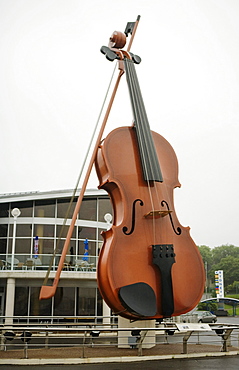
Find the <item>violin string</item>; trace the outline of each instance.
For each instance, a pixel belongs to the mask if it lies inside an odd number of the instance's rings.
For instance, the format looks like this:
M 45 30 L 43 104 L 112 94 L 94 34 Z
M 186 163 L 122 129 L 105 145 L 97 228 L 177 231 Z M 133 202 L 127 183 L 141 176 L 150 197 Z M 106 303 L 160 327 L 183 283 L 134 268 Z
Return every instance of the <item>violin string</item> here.
M 147 144 L 146 146 L 145 144 L 145 150 L 143 153 L 143 157 L 145 162 L 146 162 L 151 166 L 151 162 L 147 162 L 145 157 L 149 155 L 148 150 L 150 149 L 149 146 L 149 141 L 148 135 L 151 134 L 150 131 L 148 120 L 140 88 L 136 73 L 134 73 L 135 78 L 134 79 L 135 83 L 135 87 L 138 104 L 138 109 L 140 117 L 140 121 L 138 122 L 141 122 L 140 129 L 141 141 L 143 136 L 144 140 Z M 154 244 L 156 244 L 156 221 L 154 216 L 154 212 L 157 207 L 155 204 L 155 201 L 153 195 L 152 189 L 155 188 L 157 189 L 155 181 L 153 181 L 154 185 L 152 186 L 151 187 L 150 180 L 147 180 L 147 184 L 150 200 L 153 213 L 152 222 L 153 236 L 154 240 Z M 132 69 L 134 71 L 135 67 L 133 63 L 131 63 Z M 145 163 L 146 168 L 146 171 L 148 171 L 148 167 Z
M 146 148 L 147 150 L 151 142 L 154 146 L 154 142 L 149 140 L 149 135 L 151 135 L 151 132 L 143 100 L 138 80 L 137 76 L 133 62 L 130 62 L 131 78 L 133 82 L 133 86 L 135 97 L 136 105 L 138 113 L 138 122 L 141 122 L 139 133 L 140 140 L 144 139 L 143 141 L 147 143 Z M 161 208 L 161 201 L 158 189 L 159 184 L 157 181 L 153 181 L 153 187 L 148 179 L 148 188 L 152 210 L 155 211 L 155 209 L 160 210 Z M 152 219 L 153 221 L 153 232 L 154 238 L 156 235 L 156 220 L 154 215 Z M 148 156 L 148 151 L 143 151 L 143 159 L 146 163 L 145 154 L 146 152 Z M 146 165 L 146 171 L 148 171 L 148 167 Z M 151 161 L 150 163 L 146 162 L 151 166 Z M 154 243 L 157 244 L 155 239 Z M 161 221 L 160 223 L 159 225 L 161 225 Z M 158 156 L 157 159 L 158 162 Z M 165 186 L 164 189 L 165 191 Z
M 144 163 L 146 174 L 146 178 L 152 210 L 154 216 L 155 206 L 151 186 L 148 174 L 148 168 L 147 163 L 150 165 L 152 164 L 147 162 L 146 158 L 147 145 L 145 145 L 145 141 L 148 142 L 147 137 L 147 132 L 148 127 L 145 127 L 145 123 L 148 123 L 148 121 L 142 97 L 138 80 L 136 74 L 134 65 L 132 61 L 126 60 L 125 62 L 126 68 L 126 72 L 128 77 L 130 90 L 129 88 L 132 104 L 133 113 L 135 121 L 135 125 L 141 125 L 138 128 L 138 140 L 140 140 L 141 147 L 143 148 L 142 153 L 142 159 Z M 153 215 L 152 222 L 154 244 L 156 244 L 156 227 L 155 218 Z M 156 185 L 153 187 L 157 189 Z
M 140 117 L 140 122 L 144 123 L 140 126 L 140 136 L 142 136 L 146 138 L 147 143 L 149 143 L 150 142 L 148 138 L 151 133 L 149 124 L 141 92 L 139 84 L 135 70 L 135 65 L 131 62 L 130 64 L 131 66 L 134 83 L 134 89 L 138 104 L 138 110 Z M 154 181 L 154 185 L 152 186 L 150 185 L 150 181 L 148 181 L 148 188 L 151 201 L 152 208 L 153 212 L 155 209 L 160 210 L 161 208 L 161 201 L 158 189 L 158 182 Z M 154 216 L 153 218 L 153 225 L 154 235 L 156 235 L 156 221 Z M 143 152 L 143 159 L 145 156 L 145 152 Z M 146 165 L 146 172 L 148 167 Z M 154 191 L 151 190 L 154 189 Z M 148 144 L 147 147 L 148 149 Z M 165 191 L 165 186 L 164 189 Z M 155 243 L 156 245 L 156 240 Z
M 138 117 L 140 124 L 136 126 L 136 133 L 140 132 L 143 140 L 140 140 L 140 148 L 145 156 L 145 161 L 143 170 L 144 170 L 147 176 L 144 176 L 150 180 L 161 181 L 161 173 L 153 141 L 148 120 L 141 93 L 135 69 L 133 62 L 129 62 L 129 70 L 131 71 L 131 75 L 133 82 L 134 93 L 136 97 L 135 111 L 135 115 L 137 118 L 137 113 L 139 113 Z

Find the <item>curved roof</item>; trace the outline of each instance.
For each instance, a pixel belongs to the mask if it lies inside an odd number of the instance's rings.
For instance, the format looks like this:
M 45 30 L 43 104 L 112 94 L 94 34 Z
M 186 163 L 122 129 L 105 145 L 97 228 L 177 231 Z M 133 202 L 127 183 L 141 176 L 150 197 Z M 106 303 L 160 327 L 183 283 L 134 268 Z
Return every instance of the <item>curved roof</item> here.
M 229 305 L 235 305 L 239 304 L 239 299 L 237 299 L 229 297 L 223 297 L 219 298 L 210 298 L 202 300 L 201 302 L 204 303 L 215 300 L 216 301 L 223 302 Z

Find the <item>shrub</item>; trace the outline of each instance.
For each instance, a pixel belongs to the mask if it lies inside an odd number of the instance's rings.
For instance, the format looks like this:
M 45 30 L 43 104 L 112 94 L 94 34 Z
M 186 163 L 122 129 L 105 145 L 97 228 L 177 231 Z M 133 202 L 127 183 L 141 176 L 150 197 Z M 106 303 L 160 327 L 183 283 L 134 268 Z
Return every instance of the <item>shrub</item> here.
M 207 301 L 209 302 L 200 302 L 197 307 L 198 310 L 204 310 L 212 312 L 215 312 L 218 308 L 218 307 L 217 303 L 212 301 Z

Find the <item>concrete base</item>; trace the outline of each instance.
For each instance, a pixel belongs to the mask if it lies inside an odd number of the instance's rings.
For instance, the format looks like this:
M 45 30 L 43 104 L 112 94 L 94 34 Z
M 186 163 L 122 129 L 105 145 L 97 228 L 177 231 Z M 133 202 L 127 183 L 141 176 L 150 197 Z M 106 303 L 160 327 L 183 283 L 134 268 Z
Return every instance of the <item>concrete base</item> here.
M 133 337 L 131 334 L 131 331 L 136 328 L 155 328 L 155 320 L 142 320 L 134 322 L 130 322 L 130 320 L 120 317 L 118 319 L 118 328 L 129 328 L 129 331 L 119 331 L 118 334 L 118 348 L 124 348 L 137 347 L 138 343 L 137 341 L 137 337 Z M 151 348 L 155 346 L 156 345 L 156 341 L 155 330 L 151 330 L 146 333 L 144 332 L 146 331 L 141 330 L 140 334 L 142 339 L 143 336 L 144 338 L 142 344 L 142 348 Z

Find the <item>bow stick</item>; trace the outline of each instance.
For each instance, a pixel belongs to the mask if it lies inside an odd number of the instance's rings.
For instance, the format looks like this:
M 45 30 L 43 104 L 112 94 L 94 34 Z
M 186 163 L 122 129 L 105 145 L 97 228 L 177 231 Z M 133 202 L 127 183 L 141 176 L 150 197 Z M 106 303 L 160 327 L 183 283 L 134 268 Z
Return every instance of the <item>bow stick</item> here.
M 103 134 L 109 115 L 119 84 L 121 77 L 124 73 L 124 71 L 121 63 L 119 61 L 119 73 L 105 114 L 95 145 L 89 165 L 85 177 L 74 211 L 69 229 L 67 235 L 63 248 L 61 256 L 55 276 L 54 280 L 52 285 L 42 285 L 40 292 L 39 299 L 46 299 L 50 298 L 54 296 L 58 285 L 62 269 L 64 264 L 65 258 L 69 248 L 70 240 L 71 239 L 78 213 L 79 213 L 81 205 L 87 185 L 91 172 L 97 153 L 98 148 L 102 139 Z M 128 22 L 126 28 L 125 33 L 127 37 L 130 32 L 131 36 L 127 49 L 128 53 L 129 52 L 135 35 L 140 18 L 138 15 L 136 22 Z

